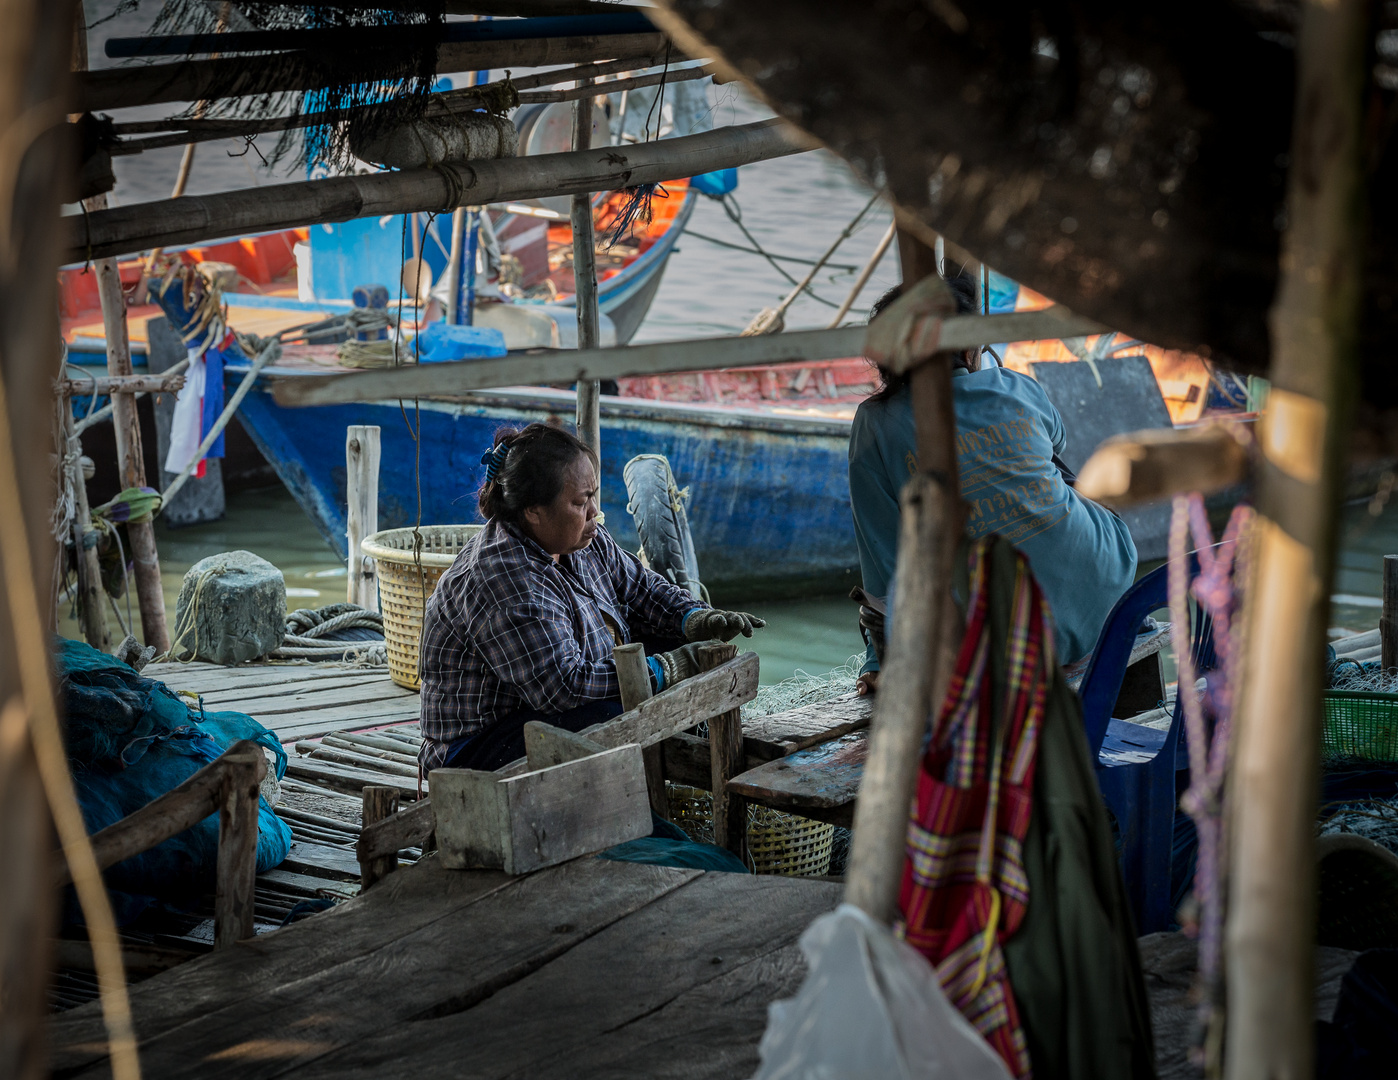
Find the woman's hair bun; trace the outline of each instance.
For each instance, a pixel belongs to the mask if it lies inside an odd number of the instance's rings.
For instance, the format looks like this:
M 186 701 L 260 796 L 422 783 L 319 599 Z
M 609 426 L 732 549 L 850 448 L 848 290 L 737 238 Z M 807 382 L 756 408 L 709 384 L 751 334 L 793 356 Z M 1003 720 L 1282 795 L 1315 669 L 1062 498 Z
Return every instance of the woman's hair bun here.
M 479 511 L 486 520 L 493 518 L 516 522 L 526 508 L 553 503 L 563 488 L 564 471 L 581 455 L 595 460 L 593 452 L 572 433 L 555 424 L 533 423 L 521 429 L 501 428 L 495 432 L 491 449 L 481 458 L 487 474 L 478 496 Z M 497 462 L 495 470 L 491 470 L 486 458 L 494 458 Z M 503 445 L 509 450 L 502 455 L 498 449 Z

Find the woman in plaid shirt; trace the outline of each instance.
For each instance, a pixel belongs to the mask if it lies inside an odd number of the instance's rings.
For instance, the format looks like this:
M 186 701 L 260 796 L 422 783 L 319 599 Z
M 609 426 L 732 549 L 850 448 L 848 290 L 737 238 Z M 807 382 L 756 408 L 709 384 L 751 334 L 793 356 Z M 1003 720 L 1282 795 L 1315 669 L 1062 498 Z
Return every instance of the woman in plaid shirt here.
M 612 653 L 613 645 L 638 640 L 647 643 L 653 686 L 657 691 L 697 673 L 696 644 L 746 635 L 765 623 L 749 614 L 709 609 L 622 550 L 598 521 L 598 483 L 595 456 L 578 438 L 558 427 L 535 423 L 521 430 L 501 430 L 482 459 L 487 474 L 478 502 L 487 526 L 463 548 L 426 605 L 420 654 L 422 775 L 441 767 L 495 769 L 524 755 L 523 724 L 534 719 L 576 731 L 621 714 L 620 690 Z

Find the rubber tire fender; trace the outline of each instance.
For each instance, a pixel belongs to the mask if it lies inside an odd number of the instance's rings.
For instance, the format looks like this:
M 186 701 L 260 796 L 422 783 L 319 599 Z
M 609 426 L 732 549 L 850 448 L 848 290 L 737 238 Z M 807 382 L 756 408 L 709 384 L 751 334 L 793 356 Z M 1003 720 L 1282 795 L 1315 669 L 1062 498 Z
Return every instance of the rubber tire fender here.
M 641 553 L 647 565 L 669 581 L 702 599 L 703 593 L 695 551 L 686 511 L 689 492 L 678 487 L 667 458 L 662 455 L 642 454 L 631 459 L 624 467 L 623 474 L 628 494 L 628 512 L 632 515 L 642 547 Z

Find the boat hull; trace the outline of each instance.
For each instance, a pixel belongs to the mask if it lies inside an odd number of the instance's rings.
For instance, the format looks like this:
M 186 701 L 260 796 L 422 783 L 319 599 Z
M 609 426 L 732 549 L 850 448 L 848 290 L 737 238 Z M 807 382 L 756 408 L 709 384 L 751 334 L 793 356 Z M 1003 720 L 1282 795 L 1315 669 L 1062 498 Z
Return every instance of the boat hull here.
M 742 409 L 721 409 L 603 397 L 601 412 L 603 457 L 601 500 L 608 527 L 622 545 L 636 550 L 640 544 L 627 508 L 622 466 L 638 453 L 665 454 L 679 483 L 690 490 L 689 516 L 702 578 L 715 597 L 791 596 L 847 589 L 859 579 L 847 479 L 848 420 L 776 417 Z M 479 521 L 475 498 L 485 471 L 478 460 L 497 429 L 537 421 L 573 421 L 576 400 L 570 392 L 526 388 L 471 396 L 454 401 L 389 402 L 293 409 L 277 405 L 262 380 L 240 407 L 241 422 L 330 544 L 345 553 L 346 508 L 345 430 L 350 425 L 371 424 L 381 427 L 379 528 Z

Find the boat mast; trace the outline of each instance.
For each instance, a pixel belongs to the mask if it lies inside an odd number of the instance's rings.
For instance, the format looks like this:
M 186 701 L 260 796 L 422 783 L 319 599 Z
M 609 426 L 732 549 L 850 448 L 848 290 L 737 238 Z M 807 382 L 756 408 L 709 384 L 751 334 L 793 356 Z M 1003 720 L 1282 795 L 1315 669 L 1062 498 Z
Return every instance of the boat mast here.
M 599 346 L 599 323 L 592 196 L 589 192 L 572 195 L 571 213 L 578 347 L 581 351 Z M 595 453 L 600 469 L 600 415 L 599 408 L 600 382 L 594 379 L 576 382 L 576 425 L 578 436 Z M 573 151 L 587 151 L 591 146 L 594 99 L 590 96 L 576 99 L 573 108 Z M 591 85 L 591 79 L 580 79 L 579 86 Z

